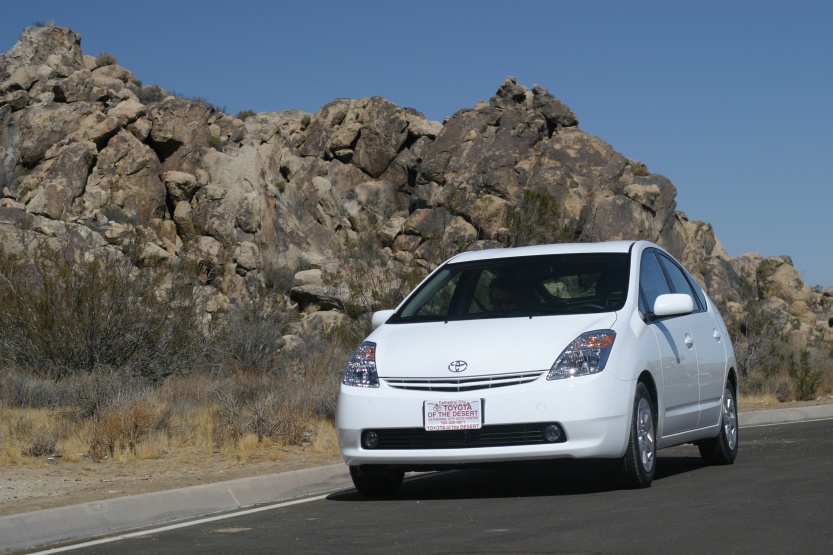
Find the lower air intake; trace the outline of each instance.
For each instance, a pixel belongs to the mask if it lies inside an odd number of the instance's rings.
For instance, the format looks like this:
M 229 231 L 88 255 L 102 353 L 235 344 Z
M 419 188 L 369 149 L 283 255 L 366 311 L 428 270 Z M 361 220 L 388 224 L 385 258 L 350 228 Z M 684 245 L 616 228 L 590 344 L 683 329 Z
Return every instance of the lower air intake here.
M 553 423 L 536 423 L 532 424 L 513 424 L 484 426 L 480 429 L 470 430 L 427 431 L 422 428 L 376 429 L 379 442 L 375 450 L 444 449 L 531 445 L 553 443 L 545 439 L 544 429 Z M 554 442 L 559 443 L 566 441 L 566 436 L 561 429 L 560 438 Z

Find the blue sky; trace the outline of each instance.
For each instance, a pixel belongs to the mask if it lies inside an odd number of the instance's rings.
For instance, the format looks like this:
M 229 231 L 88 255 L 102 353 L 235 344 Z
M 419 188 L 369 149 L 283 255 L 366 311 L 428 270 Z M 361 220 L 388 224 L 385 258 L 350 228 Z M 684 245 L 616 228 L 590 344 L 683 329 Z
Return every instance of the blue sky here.
M 140 2 L 105 1 L 0 0 L 0 52 L 11 48 L 24 28 L 42 20 L 80 32 L 85 54 L 111 53 L 140 79 L 185 96 L 201 97 L 233 114 L 242 110 L 273 111 L 295 108 L 313 112 L 335 98 L 380 95 L 401 106 L 415 108 L 437 121 L 492 95 L 507 76 L 514 76 L 524 85 L 542 84 L 574 110 L 584 130 L 603 139 L 623 154 L 670 178 L 678 190 L 677 205 L 689 218 L 710 222 L 731 256 L 756 250 L 766 256 L 788 254 L 807 284 L 833 287 L 833 1 L 574 1 L 326 1 L 310 0 L 285 2 L 144 0 Z

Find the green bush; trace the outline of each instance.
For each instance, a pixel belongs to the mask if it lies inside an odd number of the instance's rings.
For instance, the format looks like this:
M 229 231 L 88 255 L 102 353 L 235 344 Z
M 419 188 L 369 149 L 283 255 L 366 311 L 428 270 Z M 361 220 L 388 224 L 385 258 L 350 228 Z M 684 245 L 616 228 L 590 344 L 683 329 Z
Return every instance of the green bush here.
M 167 94 L 162 88 L 156 85 L 145 85 L 135 91 L 140 102 L 145 105 L 159 102 L 166 98 Z
M 247 371 L 263 372 L 276 369 L 280 351 L 283 345 L 282 336 L 292 318 L 289 309 L 283 301 L 284 297 L 276 294 L 269 294 L 263 289 L 242 307 L 218 317 L 213 342 L 215 357 L 220 357 L 221 366 L 227 368 L 237 368 Z
M 821 369 L 815 369 L 811 363 L 809 350 L 804 349 L 800 351 L 798 361 L 793 357 L 789 359 L 788 371 L 794 390 L 796 400 L 810 400 L 814 398 L 821 384 L 824 374 Z
M 257 113 L 252 110 L 245 110 L 238 112 L 238 113 L 236 117 L 239 119 L 244 120 L 248 118 L 249 117 L 257 115 L 255 114 Z
M 349 240 L 347 246 L 338 256 L 339 266 L 337 271 L 323 271 L 324 284 L 330 287 L 334 295 L 344 300 L 345 312 L 351 319 L 351 328 L 346 330 L 339 336 L 344 344 L 354 343 L 354 345 L 370 332 L 370 318 L 373 312 L 378 310 L 394 308 L 415 285 L 424 277 L 426 272 L 421 268 L 413 264 L 404 264 L 386 255 L 378 238 L 379 228 L 378 223 L 365 221 L 356 223 L 357 231 L 354 240 Z
M 574 238 L 574 230 L 569 226 L 560 224 L 561 214 L 561 208 L 557 200 L 546 191 L 525 189 L 521 200 L 516 207 L 510 210 L 507 219 L 510 235 L 510 246 L 515 247 L 522 246 L 569 242 Z
M 177 268 L 148 268 L 138 273 L 127 257 L 88 258 L 80 256 L 78 261 L 70 249 L 61 251 L 42 244 L 35 248 L 32 260 L 24 260 L 0 251 L 0 364 L 32 371 L 35 375 L 56 378 L 108 368 L 158 379 L 181 370 L 194 363 L 204 343 L 200 335 L 191 283 Z
M 117 64 L 117 60 L 115 56 L 107 52 L 101 52 L 96 59 L 96 68 L 107 66 L 115 65 Z

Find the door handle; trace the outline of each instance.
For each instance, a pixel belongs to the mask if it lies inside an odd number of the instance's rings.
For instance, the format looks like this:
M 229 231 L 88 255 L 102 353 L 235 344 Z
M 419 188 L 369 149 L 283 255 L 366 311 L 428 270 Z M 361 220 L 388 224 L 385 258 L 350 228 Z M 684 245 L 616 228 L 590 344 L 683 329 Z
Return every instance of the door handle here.
M 722 334 L 716 329 L 715 328 L 713 335 L 714 339 L 719 342 L 721 340 L 722 336 Z
M 686 334 L 685 339 L 685 344 L 689 349 L 693 347 L 694 343 L 694 341 L 692 336 L 688 334 Z

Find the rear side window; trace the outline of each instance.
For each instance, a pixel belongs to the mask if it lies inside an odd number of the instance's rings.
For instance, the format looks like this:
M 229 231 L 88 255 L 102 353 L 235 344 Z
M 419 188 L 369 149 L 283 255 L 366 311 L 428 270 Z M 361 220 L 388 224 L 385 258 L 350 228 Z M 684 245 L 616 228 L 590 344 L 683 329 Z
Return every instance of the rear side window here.
M 691 297 L 696 307 L 699 306 L 699 310 L 705 310 L 705 301 L 698 296 L 690 283 L 683 270 L 668 258 L 660 253 L 657 256 L 670 281 L 674 293 L 687 294 Z

